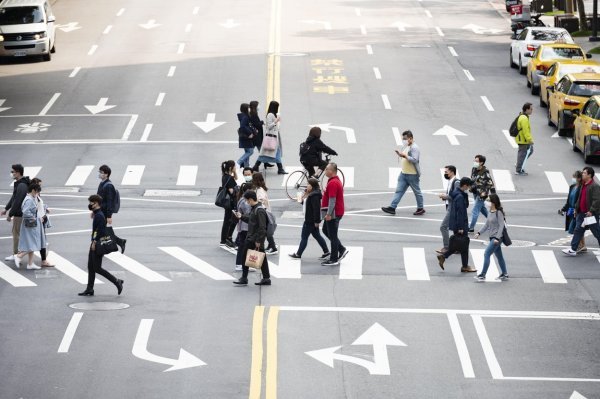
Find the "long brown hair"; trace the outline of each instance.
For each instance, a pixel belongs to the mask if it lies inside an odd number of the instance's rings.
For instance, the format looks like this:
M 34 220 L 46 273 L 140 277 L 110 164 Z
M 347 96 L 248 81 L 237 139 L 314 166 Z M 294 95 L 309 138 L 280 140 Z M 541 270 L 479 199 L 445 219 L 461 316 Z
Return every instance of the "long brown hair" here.
M 263 175 L 259 172 L 255 172 L 252 176 L 252 185 L 255 190 L 259 188 L 259 187 L 265 189 L 263 190 L 268 191 Z

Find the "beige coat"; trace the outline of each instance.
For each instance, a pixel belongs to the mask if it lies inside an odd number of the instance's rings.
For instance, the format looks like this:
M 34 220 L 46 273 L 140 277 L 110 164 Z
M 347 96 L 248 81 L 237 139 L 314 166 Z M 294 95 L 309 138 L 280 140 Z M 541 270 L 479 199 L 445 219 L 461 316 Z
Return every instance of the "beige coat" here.
M 265 156 L 275 158 L 276 156 L 277 149 L 280 145 L 279 130 L 279 126 L 276 120 L 278 118 L 274 114 L 270 113 L 266 116 L 265 127 L 263 142 L 267 136 L 265 135 L 269 134 L 277 136 L 277 146 L 275 150 L 269 150 L 262 146 L 259 156 Z

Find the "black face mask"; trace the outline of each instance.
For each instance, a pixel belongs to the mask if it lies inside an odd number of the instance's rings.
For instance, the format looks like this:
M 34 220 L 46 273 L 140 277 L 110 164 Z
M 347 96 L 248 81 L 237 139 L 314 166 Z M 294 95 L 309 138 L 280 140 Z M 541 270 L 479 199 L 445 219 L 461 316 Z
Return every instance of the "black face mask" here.
M 95 210 L 93 208 L 95 207 L 91 204 L 88 204 L 88 208 L 90 211 Z
M 450 180 L 450 176 L 446 173 L 444 173 L 444 177 L 446 180 Z

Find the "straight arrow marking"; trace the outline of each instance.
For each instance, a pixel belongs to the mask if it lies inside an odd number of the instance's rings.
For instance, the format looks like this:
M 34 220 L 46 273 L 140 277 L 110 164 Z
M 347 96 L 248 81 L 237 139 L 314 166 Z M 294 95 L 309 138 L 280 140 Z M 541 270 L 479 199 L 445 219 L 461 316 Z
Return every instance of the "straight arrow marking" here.
M 92 114 L 95 114 L 103 112 L 107 110 L 115 107 L 117 105 L 107 105 L 108 99 L 109 98 L 100 98 L 100 99 L 97 104 L 98 105 L 85 105 L 85 108 L 89 110 Z
M 331 123 L 325 123 L 321 124 L 309 125 L 309 127 L 318 127 L 322 129 L 322 130 L 326 132 L 330 132 L 331 129 L 341 130 L 345 132 L 348 143 L 356 143 L 356 138 L 354 129 L 346 127 L 332 125 Z
M 226 123 L 227 122 L 219 122 L 215 121 L 216 119 L 216 114 L 214 113 L 208 113 L 205 121 L 199 122 L 193 122 L 193 124 L 200 128 L 202 130 L 206 133 L 208 133 L 218 127 Z
M 466 136 L 468 135 L 450 126 L 446 125 L 444 125 L 441 129 L 437 130 L 433 135 L 442 136 L 446 136 L 451 145 L 461 145 L 456 137 L 457 136 Z
M 0 99 L 0 112 L 6 111 L 7 110 L 12 108 L 10 107 L 3 107 L 1 106 L 5 103 L 6 99 Z

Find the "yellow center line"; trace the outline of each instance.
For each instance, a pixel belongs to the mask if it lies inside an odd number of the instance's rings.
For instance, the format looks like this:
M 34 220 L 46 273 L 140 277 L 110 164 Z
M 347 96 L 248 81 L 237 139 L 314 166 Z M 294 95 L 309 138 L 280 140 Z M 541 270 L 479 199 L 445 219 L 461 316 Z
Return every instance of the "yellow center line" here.
M 269 41 L 267 67 L 267 89 L 266 102 L 267 106 L 272 101 L 280 101 L 280 68 L 281 62 L 280 58 L 281 44 L 281 0 L 271 0 L 271 15 L 269 37 Z
M 274 306 L 270 308 L 267 321 L 267 354 L 266 358 L 267 362 L 266 367 L 266 380 L 265 384 L 266 394 L 265 399 L 276 399 L 277 397 L 277 331 L 279 308 L 280 307 Z
M 264 306 L 256 306 L 254 311 L 252 331 L 252 357 L 249 396 L 249 399 L 261 399 L 262 375 L 263 345 L 263 332 Z

